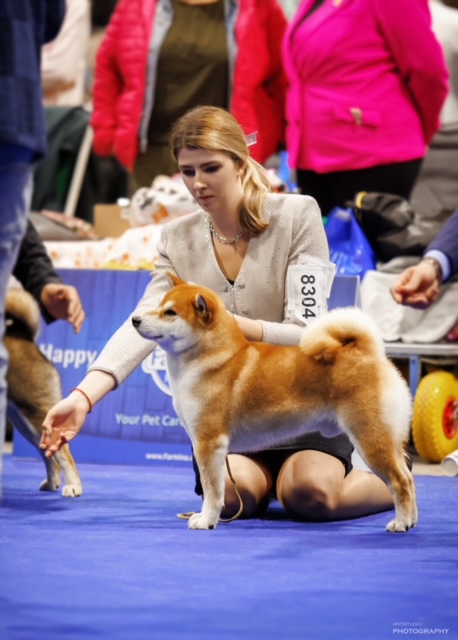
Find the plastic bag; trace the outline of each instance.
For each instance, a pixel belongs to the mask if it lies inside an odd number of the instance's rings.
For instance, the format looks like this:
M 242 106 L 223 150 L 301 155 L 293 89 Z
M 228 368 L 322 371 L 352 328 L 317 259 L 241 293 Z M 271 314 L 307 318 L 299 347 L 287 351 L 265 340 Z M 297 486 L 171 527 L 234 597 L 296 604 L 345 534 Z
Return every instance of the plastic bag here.
M 330 251 L 330 259 L 336 266 L 337 273 L 343 275 L 359 275 L 362 279 L 367 271 L 376 269 L 376 257 L 370 244 L 357 221 L 354 212 L 350 207 L 345 209 L 337 207 L 331 211 L 325 228 Z

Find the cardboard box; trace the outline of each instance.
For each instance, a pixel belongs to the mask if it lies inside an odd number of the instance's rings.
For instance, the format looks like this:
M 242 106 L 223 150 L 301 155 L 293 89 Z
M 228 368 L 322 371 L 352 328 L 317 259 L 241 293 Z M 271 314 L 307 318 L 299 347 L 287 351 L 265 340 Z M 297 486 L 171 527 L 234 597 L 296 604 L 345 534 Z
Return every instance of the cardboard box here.
M 99 204 L 94 206 L 94 227 L 96 232 L 101 238 L 110 237 L 119 237 L 127 230 L 131 228 L 130 220 L 127 216 L 127 211 L 126 207 L 122 207 L 117 204 Z

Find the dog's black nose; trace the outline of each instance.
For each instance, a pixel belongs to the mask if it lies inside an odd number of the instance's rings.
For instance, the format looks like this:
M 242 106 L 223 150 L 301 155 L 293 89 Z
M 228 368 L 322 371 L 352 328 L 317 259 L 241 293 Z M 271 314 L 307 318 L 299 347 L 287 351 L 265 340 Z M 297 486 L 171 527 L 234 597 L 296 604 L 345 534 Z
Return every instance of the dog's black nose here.
M 141 318 L 137 316 L 133 316 L 135 317 L 132 317 L 132 322 L 133 326 L 137 328 L 140 326 L 141 322 Z

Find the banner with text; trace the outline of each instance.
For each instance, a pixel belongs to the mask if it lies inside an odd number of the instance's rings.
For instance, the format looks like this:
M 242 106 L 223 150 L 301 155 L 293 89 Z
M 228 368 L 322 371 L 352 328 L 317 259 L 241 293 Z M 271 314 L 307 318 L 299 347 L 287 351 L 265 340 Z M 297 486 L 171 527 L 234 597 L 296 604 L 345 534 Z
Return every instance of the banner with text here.
M 88 416 L 82 432 L 70 445 L 76 460 L 80 462 L 97 462 L 135 464 L 147 464 L 153 461 L 161 461 L 187 463 L 191 462 L 191 446 L 187 435 L 174 410 L 167 378 L 165 353 L 157 348 L 134 372 L 125 383 L 105 397 Z M 149 273 L 140 271 L 82 270 L 60 270 L 65 283 L 76 287 L 83 302 L 87 317 L 80 334 L 76 336 L 68 323 L 59 320 L 47 326 L 44 322 L 37 341 L 39 348 L 60 372 L 64 397 L 79 383 L 109 338 L 132 312 L 143 293 L 151 277 Z M 15 431 L 14 457 L 38 457 L 37 451 L 18 435 Z

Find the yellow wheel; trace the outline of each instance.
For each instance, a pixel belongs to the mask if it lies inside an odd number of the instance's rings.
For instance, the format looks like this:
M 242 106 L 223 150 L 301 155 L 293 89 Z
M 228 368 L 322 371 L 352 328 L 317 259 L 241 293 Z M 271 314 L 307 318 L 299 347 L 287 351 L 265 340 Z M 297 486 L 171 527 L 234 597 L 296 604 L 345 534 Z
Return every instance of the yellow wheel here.
M 420 456 L 431 462 L 440 462 L 446 455 L 458 448 L 458 380 L 450 373 L 439 371 L 427 375 L 421 380 L 415 395 L 412 430 L 415 447 Z

